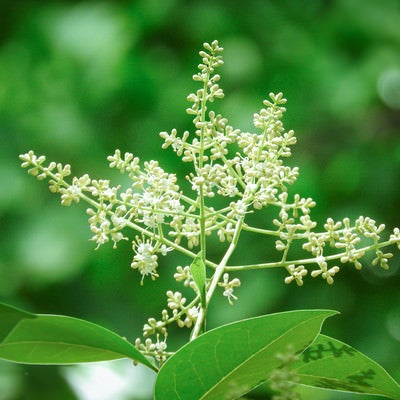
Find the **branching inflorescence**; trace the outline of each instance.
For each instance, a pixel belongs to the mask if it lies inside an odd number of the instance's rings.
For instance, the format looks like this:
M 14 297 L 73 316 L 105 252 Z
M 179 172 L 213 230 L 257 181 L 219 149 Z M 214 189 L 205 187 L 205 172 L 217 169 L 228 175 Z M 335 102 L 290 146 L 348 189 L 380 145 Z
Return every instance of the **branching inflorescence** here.
M 135 344 L 144 354 L 154 356 L 161 364 L 169 354 L 166 350 L 167 326 L 172 323 L 192 329 L 191 338 L 196 338 L 204 328 L 206 309 L 217 287 L 223 287 L 223 294 L 231 304 L 237 298 L 233 290 L 241 285 L 239 279 L 229 277 L 236 271 L 283 267 L 287 272 L 285 283 L 295 282 L 301 287 L 305 276 L 320 277 L 331 285 L 342 264 L 351 263 L 357 270 L 362 268 L 361 260 L 367 252 L 375 254 L 371 265 L 387 269 L 392 254 L 382 250 L 395 243 L 400 249 L 400 231 L 396 227 L 386 241 L 380 237 L 386 227 L 367 217 L 360 217 L 352 223 L 348 218 L 338 222 L 329 217 L 320 232 L 315 231 L 317 224 L 311 217 L 311 209 L 317 204 L 310 198 L 303 198 L 299 194 L 289 195 L 287 188 L 295 182 L 299 174 L 298 168 L 285 165 L 284 160 L 291 156 L 291 148 L 296 142 L 294 131 L 285 131 L 282 121 L 286 100 L 281 93 L 271 93 L 259 113 L 254 114 L 254 123 L 257 133 L 244 132 L 229 125 L 227 119 L 209 109 L 212 102 L 225 96 L 218 83 L 221 77 L 215 72 L 223 63 L 221 55 L 222 49 L 215 40 L 210 44 L 205 42 L 199 72 L 192 77 L 201 87 L 187 98 L 192 106 L 185 111 L 193 117 L 194 133 L 161 132 L 159 136 L 164 140 L 163 149 L 170 147 L 184 162 L 193 164 L 192 172 L 187 176 L 192 188 L 192 193 L 183 193 L 178 185 L 176 175 L 165 172 L 157 161 L 141 162 L 135 155 L 117 150 L 108 159 L 110 167 L 128 175 L 132 182 L 125 191 L 119 186 L 112 186 L 109 180 L 92 180 L 87 174 L 69 179 L 71 173 L 70 166 L 53 163 L 46 165 L 44 156 L 36 156 L 32 150 L 20 156 L 23 167 L 40 180 L 48 178 L 50 191 L 61 194 L 61 204 L 66 206 L 84 199 L 89 205 L 87 211 L 92 238 L 98 247 L 110 241 L 116 246 L 119 241 L 128 239 L 129 228 L 136 233 L 131 237 L 134 254 L 131 267 L 140 273 L 143 281 L 147 276 L 154 280 L 159 276 L 158 258 L 176 250 L 193 259 L 200 257 L 202 264 L 212 270 L 211 278 L 206 279 L 204 299 L 189 266 L 177 266 L 173 278 L 194 290 L 193 299 L 188 301 L 180 292 L 167 291 L 167 308 L 162 310 L 160 321 L 150 317 L 143 329 L 144 343 L 138 338 Z M 229 260 L 243 231 L 274 237 L 278 255 L 276 261 L 247 265 L 230 265 Z M 266 207 L 276 207 L 277 215 L 269 227 L 252 226 L 245 220 L 249 213 L 259 212 Z M 207 237 L 217 237 L 221 243 L 223 255 L 220 261 L 211 261 L 207 255 Z M 292 243 L 301 243 L 305 256 L 301 259 L 291 259 Z M 214 196 L 226 199 L 222 208 L 213 208 L 211 200 Z

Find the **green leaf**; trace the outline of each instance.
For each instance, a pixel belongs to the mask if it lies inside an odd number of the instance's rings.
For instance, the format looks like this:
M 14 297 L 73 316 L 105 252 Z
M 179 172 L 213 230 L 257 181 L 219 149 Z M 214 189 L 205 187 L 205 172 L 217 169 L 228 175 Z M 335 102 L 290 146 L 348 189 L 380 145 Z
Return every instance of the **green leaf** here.
M 324 335 L 319 335 L 313 344 L 305 350 L 298 362 L 291 364 L 291 368 L 296 369 L 301 383 L 305 385 L 333 390 L 369 394 L 375 394 L 385 396 L 394 399 L 400 399 L 400 387 L 388 373 L 378 364 L 360 352 L 348 345 L 340 341 Z
M 37 317 L 35 315 L 19 309 L 0 303 L 0 342 L 2 342 L 9 334 L 18 322 L 24 319 L 32 319 Z
M 190 266 L 190 270 L 194 281 L 199 291 L 202 308 L 206 308 L 206 268 L 202 258 L 202 252 L 199 252 L 195 258 Z
M 207 332 L 183 347 L 162 366 L 157 378 L 155 388 L 155 400 L 194 399 L 206 399 L 231 400 L 239 397 L 266 380 L 271 372 L 282 364 L 275 355 L 287 351 L 289 346 L 294 352 L 301 352 L 310 345 L 320 331 L 321 325 L 326 318 L 335 314 L 335 311 L 325 310 L 305 310 L 273 314 L 241 321 L 226 325 Z
M 126 340 L 115 333 L 93 323 L 83 320 L 66 316 L 31 314 L 13 307 L 0 303 L 0 358 L 15 362 L 29 364 L 65 364 L 102 361 L 124 358 L 128 358 L 145 365 L 154 370 L 156 369 L 135 347 Z

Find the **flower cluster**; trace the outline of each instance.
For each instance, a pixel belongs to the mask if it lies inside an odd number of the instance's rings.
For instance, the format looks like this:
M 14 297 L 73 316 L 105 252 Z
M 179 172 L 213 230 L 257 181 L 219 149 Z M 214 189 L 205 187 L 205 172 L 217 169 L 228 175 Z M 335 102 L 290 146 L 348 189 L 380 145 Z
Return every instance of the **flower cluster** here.
M 166 351 L 167 347 L 166 338 L 165 336 L 163 340 L 160 340 L 160 336 L 158 334 L 155 343 L 148 337 L 143 344 L 138 337 L 135 342 L 135 347 L 139 350 L 145 355 L 154 357 L 155 361 L 156 359 L 160 365 L 166 361 L 168 353 Z
M 135 253 L 131 266 L 133 269 L 137 269 L 142 275 L 142 283 L 145 276 L 149 275 L 153 280 L 159 276 L 156 271 L 158 266 L 157 260 L 158 258 L 157 253 L 160 253 L 164 256 L 172 249 L 167 247 L 166 245 L 159 242 L 154 246 L 150 239 L 144 240 L 137 236 L 132 246 Z
M 254 114 L 255 133 L 244 132 L 229 125 L 226 118 L 210 109 L 213 102 L 225 96 L 219 84 L 221 76 L 215 71 L 223 65 L 222 50 L 217 41 L 204 44 L 198 73 L 192 77 L 201 87 L 187 97 L 191 105 L 186 111 L 193 119 L 194 132 L 185 131 L 180 135 L 176 129 L 160 133 L 163 149 L 171 148 L 185 163 L 192 163 L 192 168 L 186 177 L 193 190 L 183 194 L 178 184 L 178 175 L 166 172 L 154 159 L 143 163 L 131 153 L 118 150 L 108 157 L 109 166 L 130 177 L 130 185 L 124 189 L 119 185 L 113 186 L 107 179 L 93 180 L 86 174 L 80 177 L 71 177 L 71 166 L 52 162 L 47 165 L 45 156 L 36 156 L 32 150 L 20 156 L 23 167 L 40 180 L 49 179 L 49 190 L 60 195 L 62 205 L 67 206 L 82 200 L 88 203 L 89 225 L 93 240 L 98 247 L 111 241 L 115 248 L 121 240 L 132 240 L 133 257 L 131 267 L 140 273 L 142 284 L 145 277 L 155 280 L 161 272 L 158 264 L 160 255 L 165 256 L 172 251 L 178 251 L 193 261 L 200 253 L 201 263 L 208 272 L 196 270 L 193 277 L 189 266 L 179 267 L 174 272 L 174 280 L 192 290 L 192 300 L 188 300 L 180 291 L 167 290 L 167 307 L 161 313 L 161 319 L 149 318 L 143 328 L 144 344 L 138 338 L 136 345 L 145 354 L 152 355 L 161 363 L 167 356 L 166 348 L 167 328 L 172 323 L 192 329 L 192 339 L 198 335 L 205 323 L 206 310 L 216 288 L 221 287 L 229 303 L 237 299 L 235 291 L 242 283 L 236 278 L 229 278 L 234 271 L 281 267 L 287 274 L 283 281 L 287 284 L 293 282 L 302 287 L 305 276 L 320 277 L 330 285 L 343 264 L 352 264 L 357 270 L 362 267 L 362 258 L 368 253 L 375 254 L 371 264 L 387 270 L 392 253 L 383 251 L 385 247 L 396 244 L 400 250 L 400 230 L 396 227 L 388 239 L 381 238 L 385 227 L 366 217 L 360 217 L 352 223 L 348 218 L 338 221 L 328 218 L 321 231 L 316 231 L 317 222 L 312 219 L 311 212 L 316 205 L 314 200 L 297 194 L 289 195 L 289 188 L 299 177 L 299 168 L 285 165 L 285 160 L 291 156 L 291 147 L 297 142 L 293 130 L 285 130 L 282 122 L 286 101 L 282 93 L 271 93 L 259 112 Z M 258 264 L 229 265 L 230 258 L 236 248 L 243 230 L 274 238 L 277 260 Z M 258 226 L 247 223 L 247 214 L 259 212 L 267 207 L 276 209 L 276 216 L 268 226 Z M 211 260 L 206 250 L 211 238 L 220 241 L 220 261 Z M 301 247 L 305 257 L 292 258 L 294 243 L 297 251 Z M 218 202 L 211 199 L 219 196 Z
M 143 278 L 148 275 L 153 278 L 157 277 L 157 252 L 165 256 L 171 249 L 163 240 L 163 226 L 168 224 L 174 231 L 178 225 L 178 221 L 190 218 L 185 213 L 180 201 L 181 194 L 174 174 L 167 174 L 155 161 L 145 162 L 142 170 L 139 164 L 139 159 L 130 153 L 126 153 L 122 159 L 120 151 L 116 150 L 115 155 L 108 157 L 111 166 L 129 174 L 132 181 L 132 185 L 123 192 L 120 185 L 112 186 L 109 180 L 99 180 L 91 179 L 87 173 L 81 177 L 73 177 L 70 183 L 65 180 L 71 173 L 71 166 L 52 162 L 47 166 L 43 165 L 46 160 L 45 156 L 38 157 L 31 151 L 21 156 L 23 167 L 30 167 L 28 172 L 40 179 L 49 178 L 49 187 L 51 191 L 61 195 L 61 205 L 68 206 L 81 200 L 85 200 L 90 206 L 87 210 L 89 226 L 93 235 L 90 239 L 97 244 L 97 248 L 111 240 L 115 248 L 119 241 L 129 239 L 121 232 L 126 228 L 133 228 L 149 239 L 141 239 L 137 235 L 132 243 L 132 247 L 135 253 L 131 266 L 139 271 Z M 188 231 L 187 237 L 192 238 L 192 232 Z M 184 230 L 180 235 L 186 235 Z

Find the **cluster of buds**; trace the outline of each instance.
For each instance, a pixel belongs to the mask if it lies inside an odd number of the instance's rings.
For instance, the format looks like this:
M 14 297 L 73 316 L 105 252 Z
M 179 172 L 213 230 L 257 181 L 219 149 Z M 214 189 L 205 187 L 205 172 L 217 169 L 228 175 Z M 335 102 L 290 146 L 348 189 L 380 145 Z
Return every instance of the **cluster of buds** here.
M 181 329 L 184 327 L 191 328 L 196 321 L 198 316 L 199 308 L 196 306 L 185 306 L 187 299 L 181 295 L 183 293 L 177 292 L 167 291 L 167 297 L 168 299 L 167 304 L 169 309 L 172 310 L 173 319 Z
M 153 342 L 151 338 L 146 338 L 143 344 L 141 340 L 139 337 L 135 341 L 135 347 L 139 350 L 145 355 L 154 357 L 158 362 L 161 366 L 166 360 L 168 355 L 167 351 L 167 345 L 166 341 L 167 337 L 165 336 L 163 340 L 160 340 L 160 336 L 158 333 L 156 337 L 156 342 Z

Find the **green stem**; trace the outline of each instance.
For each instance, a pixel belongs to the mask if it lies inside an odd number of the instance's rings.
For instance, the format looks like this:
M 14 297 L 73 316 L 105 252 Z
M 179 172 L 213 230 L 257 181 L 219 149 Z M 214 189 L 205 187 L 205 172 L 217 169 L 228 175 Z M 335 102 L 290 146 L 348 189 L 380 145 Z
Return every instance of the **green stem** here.
M 235 230 L 232 241 L 229 246 L 226 252 L 221 261 L 218 265 L 215 271 L 210 284 L 207 291 L 206 296 L 206 303 L 208 307 L 208 305 L 217 286 L 224 272 L 225 272 L 227 263 L 237 245 L 239 237 L 242 227 L 244 216 L 238 221 Z M 195 325 L 191 334 L 190 340 L 194 340 L 199 335 L 204 324 L 206 313 L 206 309 L 201 308 Z
M 282 261 L 266 263 L 244 265 L 238 266 L 225 266 L 225 271 L 242 271 L 246 270 L 262 269 L 277 268 L 286 267 L 292 264 L 295 265 L 300 265 L 317 263 L 317 257 L 313 257 L 305 259 Z M 363 247 L 355 250 L 356 253 L 363 253 L 380 248 L 386 247 L 395 244 L 395 242 L 389 240 L 380 243 L 376 248 L 375 244 L 368 246 Z M 347 255 L 346 251 L 341 253 L 335 254 L 324 257 L 325 261 L 330 261 L 337 260 Z M 218 265 L 217 268 L 218 271 Z
M 200 174 L 203 167 L 205 133 L 205 127 L 207 95 L 207 91 L 209 78 L 209 74 L 208 73 L 203 86 L 203 95 L 201 107 L 201 115 L 200 120 L 201 124 L 200 137 L 199 165 Z M 200 240 L 202 259 L 204 264 L 207 257 L 206 254 L 206 224 L 205 207 L 204 190 L 204 186 L 202 182 L 199 187 L 200 213 Z
M 206 127 L 205 123 L 206 117 L 208 85 L 210 75 L 208 72 L 204 80 L 202 97 L 201 101 L 200 128 L 200 145 L 198 161 L 198 174 L 203 180 L 202 172 L 204 160 L 205 143 Z M 201 257 L 204 265 L 206 265 L 207 254 L 206 241 L 206 211 L 204 191 L 204 182 L 201 182 L 199 186 L 199 213 L 200 235 L 200 241 Z M 200 308 L 199 315 L 202 318 L 198 318 L 196 322 L 195 327 L 192 332 L 192 339 L 198 335 L 205 325 L 205 318 L 207 307 L 207 302 L 204 306 L 202 301 Z M 193 338 L 193 332 L 195 332 L 194 336 Z

